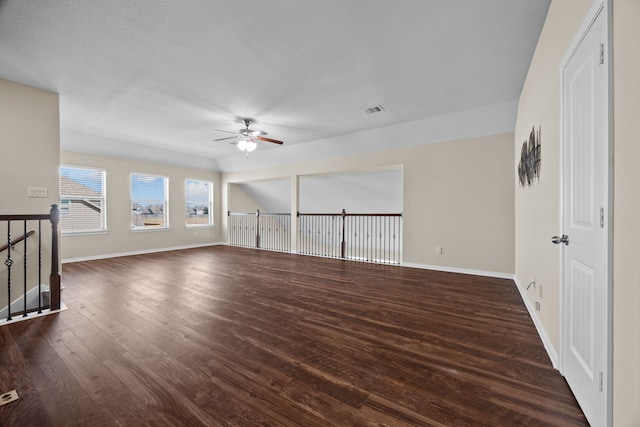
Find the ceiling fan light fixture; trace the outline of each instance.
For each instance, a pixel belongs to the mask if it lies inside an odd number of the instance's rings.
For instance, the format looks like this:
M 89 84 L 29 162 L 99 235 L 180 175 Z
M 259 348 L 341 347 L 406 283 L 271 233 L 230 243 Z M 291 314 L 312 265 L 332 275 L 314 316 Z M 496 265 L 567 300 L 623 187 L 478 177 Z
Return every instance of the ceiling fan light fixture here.
M 243 119 L 243 121 L 245 128 L 237 131 L 234 136 L 215 139 L 214 141 L 218 141 L 230 139 L 234 139 L 236 140 L 235 144 L 240 151 L 245 153 L 247 158 L 249 153 L 257 149 L 257 140 L 277 144 L 282 146 L 283 141 L 273 139 L 262 136 L 268 134 L 261 130 L 253 130 L 249 128 L 251 121 L 250 119 Z M 214 130 L 227 133 L 235 133 L 230 131 L 215 129 Z

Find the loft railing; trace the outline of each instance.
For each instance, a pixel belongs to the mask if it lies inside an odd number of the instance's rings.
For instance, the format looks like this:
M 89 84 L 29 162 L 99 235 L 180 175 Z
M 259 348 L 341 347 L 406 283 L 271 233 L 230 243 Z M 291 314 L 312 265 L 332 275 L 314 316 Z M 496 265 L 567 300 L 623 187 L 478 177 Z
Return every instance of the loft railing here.
M 366 213 L 348 213 L 343 209 L 341 213 L 298 213 L 299 222 L 298 227 L 299 236 L 298 241 L 298 252 L 303 254 L 387 264 L 399 264 L 401 260 L 401 240 L 402 214 Z
M 7 312 L 6 321 L 12 321 L 12 315 L 21 315 L 26 318 L 31 312 L 42 313 L 43 309 L 60 310 L 60 290 L 61 278 L 59 269 L 58 234 L 58 226 L 60 218 L 60 212 L 58 206 L 54 204 L 51 208 L 49 214 L 5 215 L 0 215 L 0 224 L 6 228 L 6 244 L 0 247 L 0 253 L 4 257 L 6 250 L 6 257 L 4 261 L 6 280 L 6 288 L 0 283 L 0 289 L 7 295 L 6 307 Z M 42 232 L 42 221 L 49 221 L 51 225 L 51 268 L 49 278 L 49 303 L 43 301 L 42 270 L 42 255 L 43 251 Z M 32 261 L 33 256 L 28 249 L 28 238 L 35 234 L 35 230 L 27 231 L 30 225 L 37 222 L 37 260 Z M 33 308 L 28 302 L 28 294 L 33 293 L 37 288 L 36 304 Z M 34 262 L 37 267 L 37 285 L 32 284 L 34 279 L 29 271 Z M 14 283 L 13 278 L 22 271 L 22 283 Z M 18 238 L 12 238 L 12 234 L 23 232 Z M 17 271 L 19 261 L 22 257 L 22 268 Z
M 298 213 L 298 227 L 297 252 L 302 254 L 386 264 L 401 264 L 402 213 L 348 213 L 343 209 L 341 213 Z M 291 252 L 291 232 L 290 213 L 263 213 L 258 210 L 254 213 L 228 212 L 229 245 L 286 252 Z
M 229 232 L 229 245 L 253 248 L 258 248 L 275 251 L 286 252 L 291 252 L 291 215 L 288 213 L 263 213 L 258 210 L 254 213 L 246 213 L 228 212 L 229 222 L 228 226 Z

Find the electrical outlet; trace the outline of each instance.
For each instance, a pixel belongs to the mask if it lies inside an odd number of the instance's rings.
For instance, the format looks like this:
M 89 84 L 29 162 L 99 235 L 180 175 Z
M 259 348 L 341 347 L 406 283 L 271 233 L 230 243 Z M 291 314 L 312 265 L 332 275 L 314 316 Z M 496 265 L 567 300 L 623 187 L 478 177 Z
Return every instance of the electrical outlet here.
M 16 390 L 12 390 L 4 394 L 0 395 L 0 406 L 2 406 L 12 402 L 18 400 L 18 396 Z
M 540 306 L 541 306 L 539 301 L 536 301 L 535 304 L 535 309 L 536 311 L 540 311 Z

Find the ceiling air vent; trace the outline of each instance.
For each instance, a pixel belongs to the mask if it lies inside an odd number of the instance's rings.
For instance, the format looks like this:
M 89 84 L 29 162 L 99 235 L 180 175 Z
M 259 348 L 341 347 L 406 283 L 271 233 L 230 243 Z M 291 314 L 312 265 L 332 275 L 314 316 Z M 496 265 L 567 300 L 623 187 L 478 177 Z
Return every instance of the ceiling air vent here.
M 364 112 L 367 114 L 371 114 L 380 112 L 384 111 L 384 109 L 382 105 L 378 105 L 373 107 L 365 109 Z

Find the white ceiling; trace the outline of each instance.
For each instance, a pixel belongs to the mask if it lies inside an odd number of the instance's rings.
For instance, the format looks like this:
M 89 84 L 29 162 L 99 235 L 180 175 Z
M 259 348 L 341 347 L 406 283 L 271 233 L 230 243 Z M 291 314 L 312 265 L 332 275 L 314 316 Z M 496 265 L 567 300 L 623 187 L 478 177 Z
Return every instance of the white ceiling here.
M 262 142 L 258 150 L 285 150 L 289 146 L 508 102 L 515 106 L 551 0 L 312 0 L 156 1 L 0 0 L 0 77 L 60 93 L 62 148 L 116 155 L 135 153 L 150 160 L 164 152 L 176 161 L 197 158 L 214 160 L 238 154 L 234 145 L 211 140 L 229 135 L 212 129 L 238 130 L 242 116 L 255 119 L 253 128 L 267 131 L 270 137 L 286 141 L 284 148 Z M 383 113 L 367 115 L 362 110 L 381 103 L 386 109 Z

